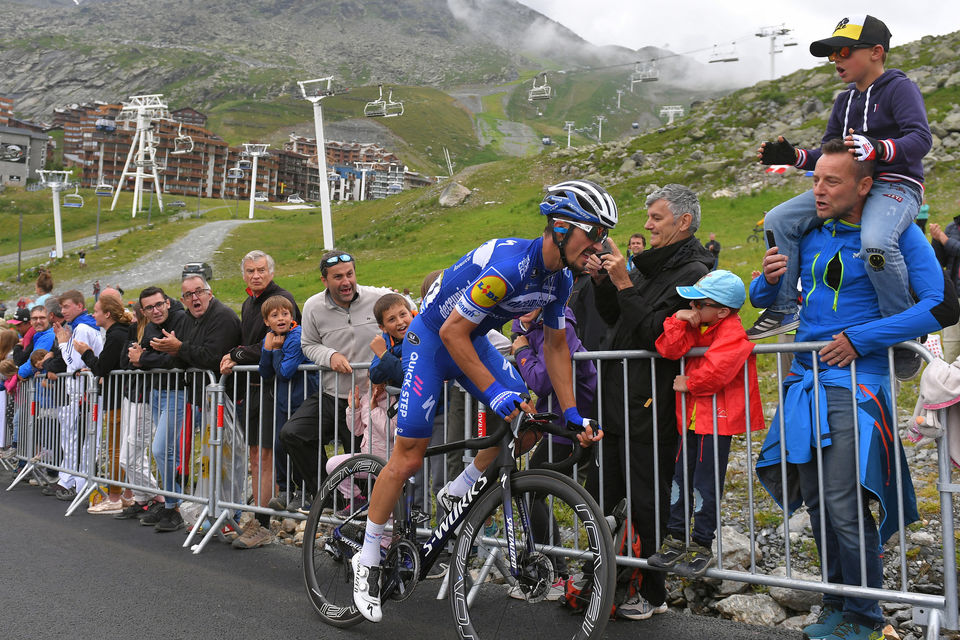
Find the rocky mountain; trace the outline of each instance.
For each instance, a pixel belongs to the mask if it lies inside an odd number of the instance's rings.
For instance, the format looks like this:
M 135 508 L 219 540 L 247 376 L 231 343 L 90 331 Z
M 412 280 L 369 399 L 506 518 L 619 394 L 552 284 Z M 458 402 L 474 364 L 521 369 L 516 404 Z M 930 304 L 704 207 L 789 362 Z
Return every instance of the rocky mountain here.
M 270 96 L 292 91 L 296 79 L 332 75 L 345 86 L 382 82 L 415 85 L 448 86 L 466 83 L 490 83 L 514 79 L 521 69 L 560 68 L 632 62 L 639 53 L 625 49 L 593 46 L 559 24 L 513 0 L 233 0 L 86 0 L 78 6 L 65 0 L 0 0 L 0 22 L 5 26 L 0 44 L 0 94 L 15 97 L 20 116 L 42 118 L 55 106 L 94 99 L 117 100 L 136 93 L 164 93 L 172 102 L 189 103 L 202 108 L 227 99 Z

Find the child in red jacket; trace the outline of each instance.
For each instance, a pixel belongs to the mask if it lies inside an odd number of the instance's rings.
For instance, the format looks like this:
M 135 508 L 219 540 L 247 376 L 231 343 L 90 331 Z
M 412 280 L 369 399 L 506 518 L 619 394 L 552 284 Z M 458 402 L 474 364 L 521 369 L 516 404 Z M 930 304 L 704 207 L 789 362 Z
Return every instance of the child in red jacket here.
M 681 310 L 665 320 L 663 333 L 656 342 L 657 351 L 666 358 L 678 359 L 695 347 L 707 347 L 705 354 L 686 358 L 685 375 L 677 375 L 673 385 L 677 393 L 677 419 L 681 437 L 671 491 L 671 506 L 666 535 L 659 551 L 647 560 L 652 567 L 675 570 L 679 575 L 701 577 L 713 560 L 711 549 L 717 526 L 717 506 L 722 494 L 732 435 L 746 432 L 747 419 L 745 385 L 749 384 L 749 421 L 751 430 L 764 429 L 764 423 L 752 343 L 748 339 L 737 311 L 745 301 L 745 286 L 740 278 L 727 270 L 717 270 L 709 273 L 692 286 L 677 287 L 678 294 L 691 300 L 690 309 Z M 689 508 L 691 504 L 693 525 L 690 545 L 685 544 Z

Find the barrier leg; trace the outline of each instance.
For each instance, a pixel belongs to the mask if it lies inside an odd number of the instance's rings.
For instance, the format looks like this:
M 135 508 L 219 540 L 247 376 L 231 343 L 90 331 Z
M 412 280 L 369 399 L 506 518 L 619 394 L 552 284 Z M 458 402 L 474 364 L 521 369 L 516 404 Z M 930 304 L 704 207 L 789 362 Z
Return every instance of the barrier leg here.
M 29 462 L 21 471 L 13 481 L 7 488 L 6 491 L 10 491 L 37 467 L 34 462 Z
M 203 510 L 192 527 L 188 536 L 182 547 L 185 548 L 189 548 L 196 534 L 201 530 L 206 519 L 209 514 L 209 505 L 203 507 Z
M 194 554 L 199 554 L 206 546 L 213 537 L 220 534 L 220 530 L 229 516 L 229 511 L 223 510 L 220 515 L 213 524 L 200 543 L 191 548 Z
M 926 636 L 926 640 L 939 640 L 940 634 L 941 611 L 938 609 L 931 609 L 928 613 L 928 620 Z

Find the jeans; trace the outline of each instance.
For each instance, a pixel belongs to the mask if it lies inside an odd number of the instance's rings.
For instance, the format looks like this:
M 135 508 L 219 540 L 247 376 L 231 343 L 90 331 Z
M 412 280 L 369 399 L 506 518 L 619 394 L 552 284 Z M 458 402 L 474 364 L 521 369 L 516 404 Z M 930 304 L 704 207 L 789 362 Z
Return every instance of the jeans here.
M 866 556 L 866 587 L 882 588 L 882 568 L 881 549 L 878 529 L 869 508 L 869 494 L 861 489 L 859 482 L 855 477 L 856 452 L 854 444 L 854 427 L 852 398 L 850 389 L 826 386 L 831 444 L 823 448 L 822 486 L 824 501 L 822 510 L 819 500 L 820 482 L 816 457 L 810 462 L 799 465 L 799 480 L 801 493 L 810 515 L 814 536 L 829 583 L 861 585 L 857 496 L 861 491 L 864 538 L 863 552 Z M 823 603 L 843 611 L 845 619 L 869 626 L 884 621 L 877 601 L 867 598 L 824 595 Z M 821 519 L 825 515 L 825 540 L 821 539 Z
M 666 529 L 678 540 L 684 539 L 686 513 L 685 504 L 692 506 L 693 522 L 692 538 L 696 543 L 708 548 L 712 545 L 717 526 L 716 506 L 722 495 L 732 436 L 717 435 L 717 466 L 714 465 L 714 434 L 697 434 L 687 429 L 684 435 L 687 445 L 686 457 L 680 444 L 671 488 L 670 515 Z M 719 478 L 719 493 L 715 483 L 715 476 Z M 684 484 L 684 467 L 687 471 L 687 482 Z M 686 485 L 686 504 L 683 490 Z
M 865 203 L 861 223 L 861 250 L 858 256 L 865 260 L 867 274 L 877 293 L 879 309 L 884 317 L 897 314 L 913 305 L 906 266 L 899 248 L 900 235 L 911 224 L 919 209 L 921 198 L 919 190 L 908 183 L 892 183 L 877 181 L 873 185 Z M 820 221 L 816 213 L 813 191 L 807 191 L 779 205 L 767 213 L 764 222 L 765 229 L 772 231 L 779 253 L 789 257 L 777 297 L 770 309 L 775 312 L 791 314 L 797 312 L 797 295 L 796 284 L 800 276 L 799 246 L 802 238 L 807 232 L 817 227 Z
M 151 401 L 152 417 L 156 430 L 152 444 L 152 451 L 162 483 L 162 490 L 170 492 L 181 493 L 181 486 L 177 480 L 176 469 L 180 465 L 181 453 L 179 443 L 184 421 L 186 392 L 182 390 L 163 390 L 151 390 Z M 175 508 L 181 500 L 167 496 L 165 500 L 166 508 Z

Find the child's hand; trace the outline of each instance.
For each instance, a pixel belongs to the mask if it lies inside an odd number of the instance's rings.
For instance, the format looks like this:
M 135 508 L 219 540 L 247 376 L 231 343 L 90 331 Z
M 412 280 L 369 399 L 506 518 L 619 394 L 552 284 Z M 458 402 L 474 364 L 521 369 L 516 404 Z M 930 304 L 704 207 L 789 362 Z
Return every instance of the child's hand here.
M 519 335 L 514 341 L 511 346 L 511 353 L 516 354 L 519 349 L 529 346 L 529 341 L 525 335 Z
M 382 336 L 383 335 L 376 335 L 371 341 L 369 346 L 374 353 L 378 358 L 382 357 L 387 350 L 386 342 Z
M 673 384 L 673 390 L 680 392 L 689 392 L 687 385 L 688 376 L 679 375 L 675 377 Z
M 356 408 L 359 407 L 361 396 L 358 384 L 354 389 L 352 394 L 348 398 L 348 406 Z
M 379 384 L 373 384 L 371 388 L 371 408 L 376 407 L 382 397 L 386 394 L 385 384 L 381 383 Z
M 682 309 L 675 314 L 675 317 L 679 320 L 688 322 L 694 329 L 700 326 L 701 319 L 698 311 L 694 309 Z
M 266 342 L 270 344 L 269 350 L 281 349 L 285 341 L 286 335 L 278 335 L 271 332 L 265 337 L 267 338 Z

